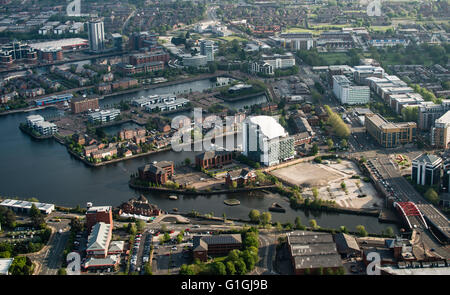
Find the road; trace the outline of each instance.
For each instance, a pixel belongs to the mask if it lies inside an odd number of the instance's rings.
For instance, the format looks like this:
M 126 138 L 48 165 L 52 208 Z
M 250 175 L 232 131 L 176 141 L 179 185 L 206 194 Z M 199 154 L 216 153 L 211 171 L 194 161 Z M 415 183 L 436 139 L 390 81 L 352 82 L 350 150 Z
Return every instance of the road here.
M 260 246 L 259 247 L 259 255 L 260 259 L 255 268 L 252 274 L 257 275 L 272 275 L 276 274 L 273 269 L 273 267 L 276 251 L 277 237 L 274 233 L 270 233 L 260 232 L 259 235 Z

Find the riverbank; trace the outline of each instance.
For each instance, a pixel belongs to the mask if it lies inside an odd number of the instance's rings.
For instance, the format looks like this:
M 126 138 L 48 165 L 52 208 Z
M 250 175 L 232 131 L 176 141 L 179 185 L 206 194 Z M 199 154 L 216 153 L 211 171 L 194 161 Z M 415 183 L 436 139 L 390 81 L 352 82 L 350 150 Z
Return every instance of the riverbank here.
M 217 98 L 223 100 L 227 102 L 233 102 L 248 99 L 264 95 L 267 93 L 264 91 L 259 91 L 261 92 L 257 92 L 241 96 L 232 97 L 228 97 L 220 95 L 221 94 L 214 96 Z
M 188 195 L 204 195 L 227 194 L 233 194 L 246 192 L 266 190 L 272 190 L 275 186 L 273 185 L 257 187 L 239 188 L 233 189 L 211 190 L 197 190 L 186 188 L 188 189 L 174 189 L 162 187 L 152 187 L 139 185 L 134 183 L 134 179 L 132 179 L 128 182 L 130 187 L 136 190 L 147 192 L 169 193 L 173 194 Z

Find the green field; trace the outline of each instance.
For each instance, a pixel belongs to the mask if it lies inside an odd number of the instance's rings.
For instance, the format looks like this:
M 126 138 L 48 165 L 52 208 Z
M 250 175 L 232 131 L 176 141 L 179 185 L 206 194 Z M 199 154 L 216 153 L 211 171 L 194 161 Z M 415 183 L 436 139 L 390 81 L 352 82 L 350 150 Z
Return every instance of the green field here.
M 236 40 L 240 42 L 247 41 L 248 41 L 247 39 L 234 35 L 230 35 L 232 36 L 219 37 L 218 39 L 230 42 L 234 40 Z

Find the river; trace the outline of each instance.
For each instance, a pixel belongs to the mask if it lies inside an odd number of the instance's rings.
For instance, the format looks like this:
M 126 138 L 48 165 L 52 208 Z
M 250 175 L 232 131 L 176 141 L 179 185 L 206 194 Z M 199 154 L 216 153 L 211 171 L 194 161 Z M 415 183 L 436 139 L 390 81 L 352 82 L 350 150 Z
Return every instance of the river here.
M 170 151 L 130 160 L 96 168 L 90 168 L 70 155 L 62 145 L 53 140 L 41 141 L 34 140 L 19 130 L 18 126 L 30 114 L 40 114 L 47 118 L 60 115 L 60 111 L 51 108 L 29 113 L 18 113 L 0 117 L 0 197 L 17 197 L 22 199 L 35 197 L 42 202 L 54 203 L 63 206 L 85 206 L 87 202 L 92 202 L 96 205 L 108 205 L 117 206 L 132 197 L 137 197 L 140 193 L 128 187 L 129 174 L 136 172 L 138 167 L 152 161 L 173 160 L 177 166 L 188 157 L 193 161 L 195 156 L 195 152 L 186 152 L 178 153 Z M 276 194 L 265 194 L 261 192 L 253 195 L 241 194 L 236 195 L 182 196 L 176 201 L 169 200 L 167 196 L 155 194 L 145 194 L 151 203 L 156 204 L 164 210 L 169 211 L 176 207 L 182 212 L 189 212 L 194 209 L 202 213 L 214 212 L 214 216 L 220 216 L 224 213 L 229 217 L 247 219 L 250 209 L 257 209 L 265 212 L 271 204 L 276 201 L 287 209 L 286 213 L 272 213 L 273 221 L 288 222 L 294 222 L 295 216 L 300 216 L 303 224 L 307 224 L 309 219 L 315 218 L 321 227 L 336 228 L 344 224 L 351 231 L 359 224 L 364 225 L 369 232 L 377 233 L 389 226 L 398 231 L 396 226 L 381 223 L 374 217 L 341 214 L 309 213 L 300 210 L 296 211 L 290 208 L 286 199 Z M 222 203 L 225 198 L 238 198 L 242 205 L 230 207 Z

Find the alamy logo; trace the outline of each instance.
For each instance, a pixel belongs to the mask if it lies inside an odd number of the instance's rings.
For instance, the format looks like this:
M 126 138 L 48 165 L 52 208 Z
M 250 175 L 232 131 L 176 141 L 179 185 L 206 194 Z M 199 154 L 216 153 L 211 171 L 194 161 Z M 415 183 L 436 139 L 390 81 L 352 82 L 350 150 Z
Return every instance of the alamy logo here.
M 78 252 L 72 252 L 67 255 L 66 261 L 68 265 L 67 264 L 66 271 L 67 275 L 80 275 L 81 267 L 81 258 Z
M 67 14 L 67 16 L 81 16 L 81 0 L 73 0 L 73 1 L 69 3 L 66 10 Z
M 372 0 L 374 1 L 370 1 L 367 6 L 367 15 L 371 17 L 376 16 L 381 16 L 381 0 Z
M 369 252 L 366 257 L 367 261 L 371 261 L 367 266 L 366 271 L 367 275 L 380 275 L 381 258 L 379 253 L 375 252 Z

